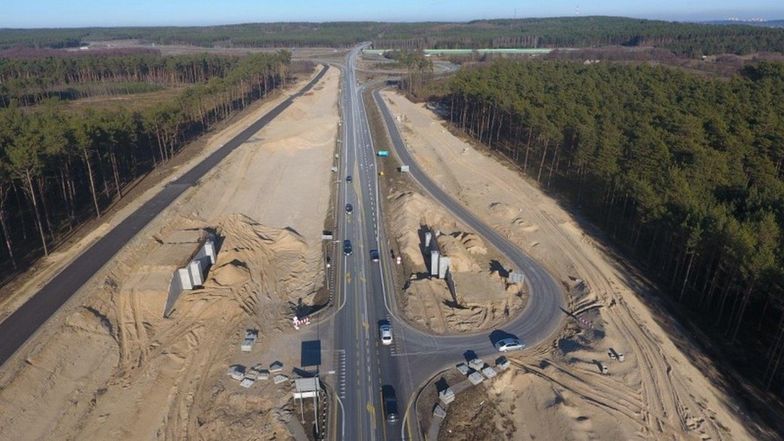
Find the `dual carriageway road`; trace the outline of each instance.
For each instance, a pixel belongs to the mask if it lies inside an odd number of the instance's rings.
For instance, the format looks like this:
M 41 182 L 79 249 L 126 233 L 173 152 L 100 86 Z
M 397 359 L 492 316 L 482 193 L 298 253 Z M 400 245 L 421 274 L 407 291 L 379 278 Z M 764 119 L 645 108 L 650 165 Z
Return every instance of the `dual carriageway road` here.
M 339 436 L 344 440 L 381 440 L 420 439 L 420 431 L 412 411 L 412 400 L 422 385 L 435 373 L 462 360 L 465 352 L 469 350 L 484 358 L 496 353 L 488 332 L 454 336 L 434 336 L 413 328 L 397 314 L 391 274 L 391 260 L 383 225 L 379 196 L 375 151 L 362 95 L 364 89 L 356 80 L 356 61 L 362 47 L 356 47 L 347 55 L 341 87 L 343 176 L 354 175 L 352 183 L 344 180 L 338 203 L 341 240 L 351 240 L 355 252 L 342 258 L 337 270 L 339 275 L 339 308 L 334 318 L 334 346 L 340 360 L 336 386 L 341 412 Z M 447 194 L 419 168 L 402 140 L 393 116 L 376 89 L 373 93 L 374 102 L 380 109 L 395 150 L 402 163 L 409 165 L 411 177 L 435 200 L 495 247 L 515 265 L 514 271 L 523 271 L 531 295 L 525 309 L 503 327 L 502 331 L 516 336 L 530 346 L 545 340 L 558 329 L 563 318 L 564 293 L 557 281 L 540 265 L 481 221 L 461 204 Z M 393 423 L 386 422 L 381 393 L 382 386 L 394 387 L 398 400 L 399 421 Z M 378 336 L 378 325 L 383 319 L 393 325 L 394 344 L 390 346 L 381 345 Z M 368 255 L 371 249 L 379 250 L 382 259 L 373 263 Z M 343 208 L 347 202 L 355 207 L 353 214 L 347 214 Z

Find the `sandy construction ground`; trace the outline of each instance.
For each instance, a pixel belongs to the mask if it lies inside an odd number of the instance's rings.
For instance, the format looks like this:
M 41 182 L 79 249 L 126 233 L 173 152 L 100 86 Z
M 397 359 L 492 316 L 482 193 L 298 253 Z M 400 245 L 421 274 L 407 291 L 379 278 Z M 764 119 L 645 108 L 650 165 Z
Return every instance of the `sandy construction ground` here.
M 677 331 L 665 331 L 641 298 L 649 293 L 644 284 L 614 261 L 555 201 L 527 182 L 516 172 L 451 134 L 433 113 L 393 92 L 385 92 L 384 97 L 402 121 L 403 135 L 417 160 L 436 181 L 483 219 L 541 262 L 574 293 L 570 299 L 570 308 L 592 323 L 594 328 L 582 330 L 572 322 L 560 338 L 517 359 L 517 368 L 494 383 L 488 394 L 499 407 L 498 431 L 491 435 L 471 433 L 465 425 L 446 426 L 442 430 L 453 430 L 449 439 L 454 439 L 642 440 L 739 440 L 752 439 L 730 398 L 716 388 L 705 376 L 710 374 L 709 366 L 698 369 L 676 345 L 673 339 L 695 351 L 688 338 Z M 610 348 L 626 356 L 623 363 L 608 357 Z M 609 375 L 601 375 L 600 363 L 608 367 Z M 515 429 L 509 430 L 506 420 L 511 415 Z
M 393 240 L 403 259 L 402 268 L 408 279 L 398 300 L 403 312 L 413 323 L 438 334 L 473 332 L 497 327 L 523 308 L 526 300 L 521 284 L 508 283 L 506 277 L 499 274 L 499 270 L 509 265 L 494 249 L 489 249 L 481 238 L 456 221 L 454 217 L 428 197 L 415 192 L 395 191 L 388 196 L 387 212 Z M 450 270 L 455 286 L 455 296 L 449 289 L 445 280 L 429 277 L 429 252 L 424 249 L 423 239 L 425 227 L 434 233 L 438 231 L 437 241 L 442 254 L 450 259 Z
M 293 304 L 310 302 L 322 285 L 321 230 L 330 195 L 332 163 L 338 124 L 337 104 L 339 72 L 332 68 L 317 86 L 236 151 L 139 234 L 38 334 L 27 350 L 25 363 L 5 367 L 0 377 L 0 439 L 17 440 L 61 439 L 66 440 L 159 440 L 292 439 L 285 425 L 291 413 L 289 384 L 259 381 L 247 390 L 225 374 L 230 363 L 267 366 L 278 359 L 288 376 L 298 360 L 298 336 L 290 325 Z M 176 240 L 204 229 L 216 232 L 221 239 L 220 251 L 203 289 L 182 293 L 170 320 L 161 316 L 168 281 L 160 277 L 170 258 L 175 261 L 188 251 Z M 239 344 L 246 328 L 260 329 L 260 340 L 250 353 L 240 353 Z M 230 130 L 214 140 L 219 144 L 232 135 Z
M 156 194 L 168 183 L 189 170 L 196 164 L 209 155 L 292 94 L 297 92 L 319 72 L 317 68 L 311 75 L 306 75 L 278 94 L 253 105 L 230 125 L 224 129 L 208 136 L 205 147 L 191 158 L 180 165 L 173 168 L 171 178 L 162 180 L 116 212 L 105 216 L 102 222 L 91 231 L 70 245 L 61 247 L 40 260 L 19 279 L 24 282 L 7 285 L 4 289 L 13 291 L 13 293 L 4 292 L 0 299 L 0 321 L 25 301 L 81 253 Z

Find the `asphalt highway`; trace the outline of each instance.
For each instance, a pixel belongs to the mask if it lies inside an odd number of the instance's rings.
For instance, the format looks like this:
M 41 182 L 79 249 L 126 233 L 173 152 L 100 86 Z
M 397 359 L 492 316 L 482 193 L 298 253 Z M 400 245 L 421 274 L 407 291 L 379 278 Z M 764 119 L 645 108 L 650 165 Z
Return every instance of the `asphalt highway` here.
M 385 360 L 380 354 L 387 348 L 380 346 L 378 339 L 378 321 L 385 317 L 382 300 L 383 282 L 379 264 L 370 260 L 370 249 L 379 249 L 378 232 L 380 216 L 377 203 L 377 183 L 372 155 L 372 141 L 363 103 L 353 67 L 360 49 L 355 47 L 348 55 L 341 85 L 342 139 L 341 189 L 338 200 L 339 208 L 338 224 L 341 232 L 338 251 L 342 252 L 342 240 L 350 240 L 354 246 L 351 255 L 344 255 L 337 269 L 340 280 L 338 313 L 334 316 L 335 346 L 339 363 L 335 388 L 342 408 L 340 440 L 380 440 L 395 439 L 394 425 L 386 424 L 380 393 L 385 378 L 382 372 L 390 370 Z M 348 202 L 355 208 L 351 214 L 346 213 L 344 207 Z M 352 182 L 347 181 L 346 176 L 353 176 Z
M 168 184 L 157 194 L 80 255 L 18 309 L 0 323 L 0 365 L 4 364 L 56 311 L 142 229 L 186 190 L 196 184 L 209 171 L 254 134 L 260 130 L 292 104 L 295 99 L 307 92 L 323 77 L 329 67 L 325 66 L 306 86 L 286 99 L 191 169 Z
M 386 288 L 391 287 L 392 263 L 384 230 L 379 200 L 376 162 L 392 159 L 377 158 L 362 98 L 363 87 L 357 82 L 355 68 L 361 47 L 356 47 L 347 55 L 342 86 L 341 104 L 343 119 L 341 174 L 353 176 L 352 182 L 343 181 L 339 199 L 341 235 L 340 240 L 352 240 L 353 254 L 344 257 L 338 268 L 340 305 L 334 319 L 334 343 L 340 362 L 336 380 L 341 412 L 339 438 L 343 440 L 379 440 L 420 439 L 420 431 L 410 411 L 413 398 L 424 383 L 435 373 L 464 359 L 464 355 L 468 350 L 481 357 L 497 355 L 488 331 L 470 335 L 433 336 L 414 328 L 398 315 L 395 294 Z M 558 282 L 540 265 L 481 221 L 476 216 L 447 194 L 420 169 L 403 142 L 394 119 L 376 90 L 373 99 L 381 111 L 398 157 L 410 167 L 410 176 L 434 199 L 494 246 L 514 264 L 514 271 L 523 272 L 531 295 L 524 311 L 498 330 L 516 336 L 529 346 L 536 345 L 551 336 L 559 327 L 563 319 L 564 293 Z M 399 421 L 387 423 L 381 397 L 381 386 L 393 386 L 398 398 Z M 392 323 L 394 340 L 391 346 L 381 346 L 378 336 L 378 325 L 383 319 Z M 380 250 L 381 262 L 372 262 L 368 256 L 371 249 Z M 353 214 L 347 214 L 341 209 L 348 202 L 354 206 Z

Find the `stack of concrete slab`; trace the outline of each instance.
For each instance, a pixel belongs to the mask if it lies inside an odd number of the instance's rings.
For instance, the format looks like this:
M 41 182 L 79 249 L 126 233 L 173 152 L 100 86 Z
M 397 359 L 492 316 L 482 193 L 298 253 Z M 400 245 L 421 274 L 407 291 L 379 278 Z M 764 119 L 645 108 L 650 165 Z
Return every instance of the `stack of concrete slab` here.
M 238 381 L 241 381 L 245 376 L 245 372 L 246 370 L 244 366 L 240 365 L 231 365 L 228 371 L 228 375 L 232 377 L 234 379 Z
M 442 419 L 446 417 L 446 410 L 442 407 L 440 405 L 436 405 L 433 412 L 433 416 L 437 418 L 441 418 Z
M 240 382 L 240 386 L 241 386 L 244 388 L 249 388 L 254 384 L 255 380 L 251 378 L 247 377 L 246 377 Z
M 477 371 L 481 370 L 484 366 L 485 364 L 482 360 L 478 358 L 475 358 L 469 361 L 469 367 L 474 370 Z
M 497 373 L 493 367 L 487 366 L 482 369 L 481 372 L 485 377 L 489 379 L 494 378 L 497 374 Z
M 288 376 L 284 375 L 275 375 L 277 376 L 273 377 L 273 383 L 275 384 L 279 384 L 288 381 Z
M 470 370 L 467 364 L 465 363 L 460 363 L 456 366 L 458 371 L 462 374 L 467 376 Z
M 257 364 L 250 369 L 250 371 L 256 380 L 266 380 L 268 379 L 270 375 L 269 371 L 260 364 Z
M 282 371 L 283 369 L 283 365 L 280 361 L 276 361 L 272 363 L 271 363 L 269 368 L 269 372 L 273 373 L 277 373 Z
M 455 395 L 454 391 L 450 388 L 447 388 L 439 392 L 439 399 L 443 404 L 447 405 L 455 400 Z
M 478 385 L 484 381 L 484 377 L 478 372 L 473 372 L 468 376 L 468 380 L 474 385 Z
M 241 345 L 241 352 L 249 352 L 252 350 L 253 346 L 256 342 L 258 337 L 258 330 L 248 329 L 245 334 L 245 336 Z
M 510 367 L 510 363 L 509 361 L 506 357 L 502 356 L 496 360 L 496 368 L 500 370 L 505 370 Z

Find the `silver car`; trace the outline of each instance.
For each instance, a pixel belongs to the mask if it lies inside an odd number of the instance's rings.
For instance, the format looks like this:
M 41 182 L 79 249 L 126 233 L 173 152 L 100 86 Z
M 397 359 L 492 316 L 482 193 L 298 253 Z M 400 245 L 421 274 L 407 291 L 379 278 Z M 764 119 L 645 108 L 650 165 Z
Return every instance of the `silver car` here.
M 506 352 L 525 349 L 525 345 L 521 343 L 519 339 L 510 337 L 499 340 L 495 344 L 495 348 L 500 352 Z
M 379 328 L 381 344 L 386 345 L 392 345 L 392 329 L 391 325 L 387 324 L 381 324 Z

